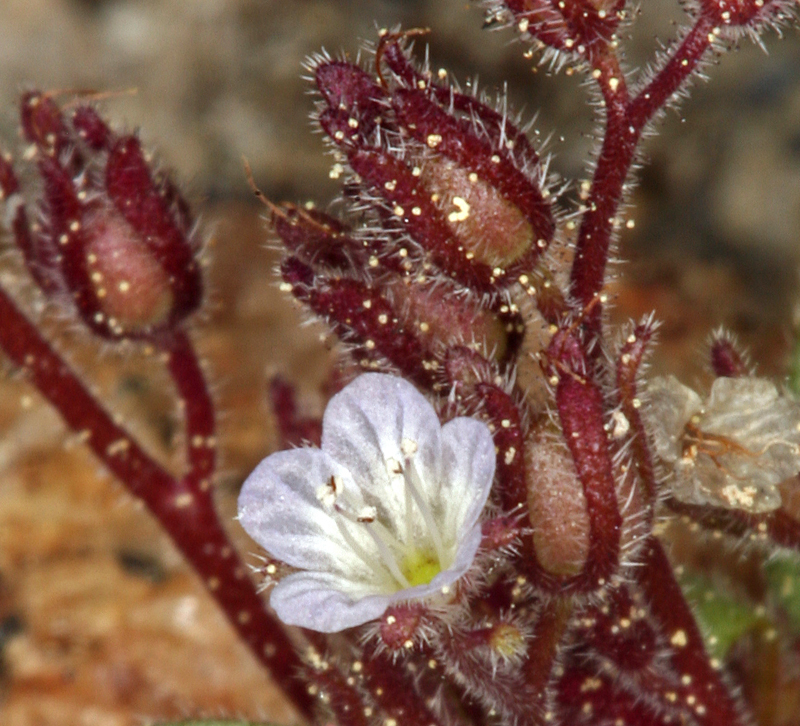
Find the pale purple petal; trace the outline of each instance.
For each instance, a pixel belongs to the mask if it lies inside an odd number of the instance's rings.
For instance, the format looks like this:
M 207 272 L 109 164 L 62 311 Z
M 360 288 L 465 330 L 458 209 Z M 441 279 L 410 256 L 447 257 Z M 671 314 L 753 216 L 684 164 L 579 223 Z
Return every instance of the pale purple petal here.
M 384 595 L 373 595 L 357 591 L 351 596 L 345 593 L 353 589 L 353 585 L 346 578 L 328 573 L 312 572 L 299 572 L 283 578 L 273 590 L 270 597 L 270 604 L 280 619 L 286 624 L 309 628 L 318 632 L 336 632 L 368 622 L 381 616 L 391 602 L 391 597 Z
M 487 500 L 493 482 L 496 460 L 495 446 L 490 431 L 484 423 L 472 418 L 461 417 L 452 420 L 442 427 L 442 465 L 443 477 L 437 492 L 431 491 L 429 495 L 433 502 L 439 501 L 441 509 L 441 531 L 462 537 L 467 530 L 471 530 L 478 520 Z
M 278 452 L 263 460 L 245 481 L 238 499 L 239 521 L 248 534 L 272 556 L 292 566 L 304 569 L 345 574 L 355 580 L 374 578 L 374 572 L 356 555 L 351 544 L 346 541 L 335 521 L 321 505 L 317 492 L 333 476 L 339 477 L 345 487 L 353 485 L 349 472 L 318 449 L 305 448 Z M 379 559 L 372 539 L 355 529 L 351 528 L 360 545 Z
M 440 422 L 432 406 L 411 384 L 400 378 L 383 374 L 363 374 L 330 400 L 323 418 L 322 450 L 351 472 L 357 485 L 361 487 L 367 502 L 377 507 L 384 517 L 393 521 L 405 511 L 405 494 L 402 478 L 390 477 L 386 462 L 404 460 L 403 442 L 411 442 L 418 448 L 413 458 L 420 480 L 434 485 L 439 481 L 441 468 Z
M 324 632 L 335 632 L 379 618 L 391 603 L 440 595 L 469 570 L 481 541 L 480 515 L 492 485 L 495 463 L 494 445 L 488 427 L 474 419 L 457 418 L 442 428 L 433 407 L 408 381 L 382 374 L 364 374 L 331 399 L 323 419 L 322 449 L 300 449 L 273 454 L 261 463 L 246 481 L 239 497 L 239 518 L 246 531 L 274 557 L 303 571 L 286 576 L 274 589 L 270 601 L 282 621 Z M 435 549 L 444 568 L 429 583 L 401 588 L 403 559 Z

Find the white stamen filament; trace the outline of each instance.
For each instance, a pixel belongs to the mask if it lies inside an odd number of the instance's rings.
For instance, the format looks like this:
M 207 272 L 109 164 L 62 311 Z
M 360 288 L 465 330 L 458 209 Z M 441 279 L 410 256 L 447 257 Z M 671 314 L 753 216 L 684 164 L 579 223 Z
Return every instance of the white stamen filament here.
M 391 539 L 391 535 L 381 523 L 376 521 L 367 524 L 367 531 L 372 538 L 378 548 L 381 558 L 391 574 L 404 590 L 412 586 L 401 571 L 393 552 L 377 531 L 383 530 Z
M 400 532 L 393 533 L 381 522 L 372 517 L 368 519 L 361 517 L 340 487 L 335 489 L 328 484 L 329 490 L 324 492 L 318 491 L 318 497 L 321 501 L 330 497 L 332 488 L 336 498 L 332 508 L 341 517 L 334 517 L 341 534 L 361 560 L 372 569 L 376 570 L 375 558 L 362 548 L 348 530 L 348 526 L 342 519 L 354 525 L 365 526 L 367 532 L 376 545 L 382 564 L 394 580 L 404 589 L 412 587 L 407 578 L 402 572 L 397 555 L 408 556 L 414 550 L 412 545 L 414 533 L 412 509 L 415 504 L 425 523 L 428 535 L 434 547 L 440 569 L 446 569 L 444 547 L 439 529 L 429 505 L 420 493 L 421 481 L 412 458 L 414 452 L 405 458 L 405 467 L 393 459 L 386 463 L 390 476 L 402 475 L 405 501 L 404 536 L 405 543 L 399 539 Z M 369 508 L 374 514 L 374 508 Z
M 440 568 L 446 570 L 443 544 L 440 533 L 432 513 L 428 504 L 421 495 L 417 485 L 419 482 L 419 477 L 412 459 L 408 458 L 403 471 L 406 487 L 406 493 L 411 495 L 416 503 L 419 510 L 422 515 L 435 548 Z M 410 517 L 407 509 L 407 526 L 410 526 Z
M 394 544 L 397 549 L 405 549 L 384 525 L 376 520 L 367 520 L 361 519 L 347 508 L 337 503 L 334 507 L 334 511 L 342 517 L 333 517 L 338 528 L 344 538 L 363 562 L 374 571 L 378 571 L 375 565 L 375 558 L 364 550 L 347 530 L 346 524 L 342 519 L 359 526 L 365 526 L 367 532 L 376 544 L 382 563 L 403 590 L 412 586 L 402 572 L 393 551 L 392 547 L 387 542 Z
M 349 532 L 345 523 L 339 517 L 334 517 L 335 522 L 344 539 L 362 561 L 372 570 L 380 574 L 375 566 L 374 557 L 369 553 L 365 551 Z

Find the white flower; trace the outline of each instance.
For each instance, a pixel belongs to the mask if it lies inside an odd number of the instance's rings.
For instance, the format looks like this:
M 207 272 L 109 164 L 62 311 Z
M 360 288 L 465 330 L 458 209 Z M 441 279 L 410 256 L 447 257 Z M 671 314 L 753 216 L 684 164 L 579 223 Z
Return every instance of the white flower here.
M 260 463 L 244 484 L 239 497 L 239 521 L 250 536 L 275 558 L 300 570 L 283 578 L 272 591 L 270 603 L 283 622 L 323 632 L 336 632 L 378 618 L 391 603 L 432 596 L 446 590 L 470 568 L 481 540 L 480 515 L 488 496 L 495 469 L 495 447 L 487 426 L 472 418 L 456 418 L 442 426 L 432 406 L 408 381 L 388 375 L 365 373 L 332 398 L 324 414 L 321 449 L 303 448 L 275 453 Z
M 758 513 L 777 509 L 781 504 L 781 495 L 777 485 L 800 472 L 800 405 L 791 398 L 780 394 L 774 384 L 767 380 L 753 377 L 719 378 L 714 381 L 707 401 L 703 402 L 696 392 L 670 377 L 654 379 L 648 386 L 646 410 L 655 449 L 660 459 L 673 470 L 668 480 L 676 499 L 687 503 L 706 504 Z

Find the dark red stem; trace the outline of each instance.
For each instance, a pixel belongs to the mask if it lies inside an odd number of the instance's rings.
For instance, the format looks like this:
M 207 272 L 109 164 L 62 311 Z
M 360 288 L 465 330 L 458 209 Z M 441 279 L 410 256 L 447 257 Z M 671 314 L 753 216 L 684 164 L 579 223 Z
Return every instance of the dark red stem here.
M 748 537 L 753 540 L 767 539 L 777 546 L 800 550 L 800 521 L 794 518 L 790 512 L 783 508 L 761 514 L 752 514 L 744 511 L 683 503 L 673 498 L 669 498 L 664 501 L 673 511 L 691 518 L 707 529 L 721 532 L 738 537 Z
M 370 647 L 365 647 L 364 656 L 361 662 L 364 684 L 377 705 L 386 716 L 400 724 L 411 726 L 442 726 L 441 720 L 418 698 L 414 684 L 401 667 L 385 654 L 377 653 Z
M 190 340 L 184 331 L 178 329 L 170 331 L 159 340 L 162 349 L 168 357 L 167 366 L 179 395 L 179 405 L 184 415 L 188 472 L 185 478 L 186 485 L 193 490 L 206 491 L 211 487 L 216 459 L 215 417 L 214 406 L 201 368 Z
M 551 688 L 554 668 L 561 644 L 564 639 L 572 612 L 571 603 L 565 599 L 554 598 L 543 605 L 528 645 L 523 671 L 527 692 L 532 695 L 530 707 L 535 713 L 540 723 L 547 724 L 552 720 L 552 713 L 549 713 L 553 707 Z
M 213 464 L 213 458 L 201 457 L 191 462 L 189 474 L 181 479 L 174 478 L 145 453 L 127 431 L 114 423 L 111 416 L 94 400 L 76 374 L 60 357 L 4 291 L 0 288 L 0 345 L 12 361 L 23 369 L 33 384 L 59 412 L 69 427 L 83 437 L 94 453 L 135 496 L 140 497 L 169 534 L 175 544 L 199 574 L 206 588 L 218 603 L 242 638 L 269 670 L 277 683 L 305 716 L 312 713 L 312 701 L 304 686 L 295 676 L 302 666 L 278 622 L 267 612 L 216 514 L 210 488 L 203 489 L 195 478 Z M 180 377 L 178 384 L 182 396 L 188 395 L 187 420 L 199 433 L 210 421 L 213 428 L 213 415 L 188 387 L 199 372 L 187 348 L 189 339 L 177 332 L 170 347 L 172 372 Z
M 631 452 L 641 481 L 643 485 L 647 508 L 646 513 L 648 524 L 652 522 L 657 496 L 657 484 L 654 464 L 648 443 L 647 434 L 640 413 L 640 402 L 637 396 L 637 375 L 654 331 L 652 322 L 646 322 L 636 327 L 620 350 L 616 368 L 616 379 L 621 411 L 629 423 L 632 436 L 631 443 Z
M 699 723 L 709 726 L 743 726 L 744 722 L 737 707 L 705 652 L 702 636 L 672 572 L 672 567 L 661 545 L 654 537 L 650 538 L 643 550 L 641 568 L 637 568 L 638 577 L 650 605 L 651 613 L 661 626 L 664 636 L 671 646 L 670 661 L 685 685 L 686 700 L 691 697 L 691 703 L 687 701 Z
M 628 100 L 624 80 L 612 57 L 603 54 L 594 64 L 607 112 L 605 133 L 579 233 L 571 276 L 572 293 L 583 306 L 587 306 L 601 290 L 605 280 L 605 269 L 617 212 L 623 195 L 624 185 L 635 157 L 642 132 L 646 125 L 695 70 L 710 45 L 709 37 L 715 23 L 707 14 L 701 14 L 674 53 L 650 82 L 632 100 Z M 597 305 L 589 319 L 591 329 L 597 334 L 601 311 Z M 617 80 L 609 85 L 612 77 Z

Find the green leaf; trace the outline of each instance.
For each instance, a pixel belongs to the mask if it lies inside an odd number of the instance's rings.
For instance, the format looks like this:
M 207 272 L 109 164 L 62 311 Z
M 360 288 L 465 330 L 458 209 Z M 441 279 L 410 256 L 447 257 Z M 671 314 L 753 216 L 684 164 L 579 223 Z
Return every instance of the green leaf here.
M 733 644 L 749 631 L 764 623 L 763 610 L 759 613 L 751 603 L 740 600 L 717 587 L 709 579 L 696 574 L 686 574 L 681 576 L 680 580 L 684 593 L 694 610 L 702 630 L 706 636 L 706 645 L 711 655 L 723 659 Z
M 800 632 L 800 562 L 797 558 L 784 556 L 773 559 L 765 564 L 765 573 L 770 590 L 775 599 L 782 607 L 792 625 L 796 630 Z

